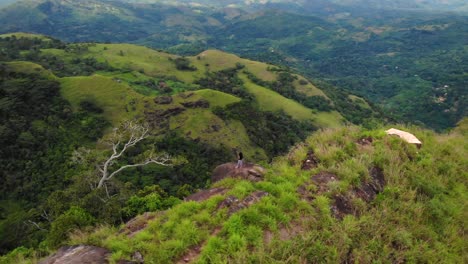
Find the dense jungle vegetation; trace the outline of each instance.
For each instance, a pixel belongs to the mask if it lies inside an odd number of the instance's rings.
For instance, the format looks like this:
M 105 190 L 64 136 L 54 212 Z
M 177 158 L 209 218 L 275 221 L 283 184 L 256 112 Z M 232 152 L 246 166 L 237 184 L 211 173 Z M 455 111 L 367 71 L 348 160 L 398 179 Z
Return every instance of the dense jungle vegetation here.
M 238 8 L 222 9 L 219 3 L 205 2 L 194 10 L 185 2 L 150 1 L 136 4 L 131 1 L 96 2 L 90 10 L 78 2 L 74 3 L 48 0 L 35 3 L 27 1 L 0 10 L 0 22 L 5 24 L 0 33 L 19 31 L 42 33 L 70 41 L 131 42 L 165 50 L 182 55 L 195 55 L 209 48 L 216 48 L 256 60 L 293 67 L 308 77 L 329 83 L 341 89 L 363 97 L 382 108 L 401 122 L 411 122 L 438 130 L 453 127 L 467 113 L 466 96 L 466 38 L 460 37 L 467 34 L 466 6 L 461 3 L 437 3 L 439 10 L 425 10 L 426 3 L 386 2 L 381 4 L 348 1 L 344 4 L 336 2 L 291 3 L 284 1 L 279 3 L 255 4 L 248 6 L 236 1 Z M 452 7 L 457 13 L 444 13 L 443 5 Z M 31 18 L 20 22 L 12 18 L 26 15 Z M 94 16 L 87 16 L 88 12 L 93 12 Z
M 79 82 L 83 77 L 92 80 L 96 74 L 111 74 L 112 78 L 112 87 L 127 84 L 143 96 L 170 96 L 205 88 L 221 91 L 221 100 L 236 98 L 232 104 L 213 106 L 212 118 L 219 118 L 227 123 L 238 122 L 244 127 L 252 148 L 260 148 L 267 155 L 259 159 L 269 160 L 288 151 L 289 147 L 304 139 L 319 127 L 310 120 L 298 120 L 282 110 L 274 111 L 264 110 L 239 77 L 246 69 L 239 61 L 234 68 L 204 73 L 192 83 L 184 82 L 173 76 L 146 76 L 141 68 L 135 71 L 87 55 L 96 44 L 67 44 L 57 40 L 34 36 L 18 37 L 14 35 L 0 38 L 1 61 L 0 65 L 1 125 L 0 129 L 2 146 L 0 160 L 1 175 L 0 220 L 1 253 L 5 253 L 19 246 L 38 248 L 42 250 L 52 249 L 66 241 L 68 230 L 101 224 L 118 225 L 143 212 L 169 208 L 194 191 L 207 186 L 213 167 L 235 158 L 233 150 L 225 145 L 208 144 L 205 140 L 191 138 L 176 130 L 157 130 L 128 153 L 116 165 L 137 163 L 140 156 L 153 149 L 166 153 L 174 157 L 182 157 L 186 162 L 169 167 L 153 165 L 124 171 L 104 189 L 95 188 L 96 166 L 105 159 L 109 151 L 103 139 L 116 124 L 114 117 L 107 115 L 110 107 L 100 102 L 107 98 L 98 98 L 88 95 L 80 99 L 76 96 L 64 98 L 64 80 Z M 187 58 L 167 59 L 167 67 L 174 67 L 174 73 L 184 74 L 193 72 L 195 68 Z M 117 111 L 123 115 L 138 111 L 138 94 L 126 105 L 121 105 Z M 187 108 L 186 112 L 198 119 L 198 111 Z M 116 56 L 126 61 L 125 52 L 119 49 Z M 310 105 L 307 111 L 321 111 L 320 106 Z M 216 131 L 224 128 L 220 124 L 209 124 Z M 75 92 L 85 91 L 86 86 L 78 86 Z M 151 119 L 152 114 L 149 107 L 144 114 Z M 290 82 L 287 89 L 292 92 L 296 89 Z M 129 74 L 139 78 L 126 79 Z M 163 124 L 169 120 L 157 119 Z M 105 46 L 103 52 L 111 52 Z
M 429 2 L 441 10 L 427 10 L 428 1 L 302 1 L 228 1 L 231 5 L 226 9 L 222 1 L 200 0 L 200 6 L 184 0 L 173 1 L 157 0 L 66 1 L 56 0 L 22 1 L 6 7 L 0 2 L 0 106 L 0 263 L 36 263 L 65 245 L 92 245 L 105 249 L 110 264 L 138 260 L 140 254 L 149 263 L 463 263 L 466 259 L 468 132 L 467 106 L 468 28 L 467 5 L 459 0 Z M 249 162 L 261 164 L 266 172 L 249 179 L 229 178 L 213 183 L 211 175 L 218 165 L 235 161 L 240 150 Z M 412 132 L 424 143 L 419 147 L 384 133 L 391 126 Z M 215 194 L 202 199 L 184 200 L 204 189 Z M 440 11 L 461 9 L 449 14 Z

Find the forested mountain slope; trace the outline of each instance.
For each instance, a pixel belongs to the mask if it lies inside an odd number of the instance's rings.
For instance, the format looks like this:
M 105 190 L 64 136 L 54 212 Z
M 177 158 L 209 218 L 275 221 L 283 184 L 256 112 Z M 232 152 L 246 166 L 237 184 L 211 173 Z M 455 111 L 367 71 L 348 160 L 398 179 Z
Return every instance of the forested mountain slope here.
M 315 133 L 285 156 L 277 159 L 267 167 L 267 174 L 258 181 L 230 178 L 215 183 L 210 191 L 202 192 L 167 210 L 146 213 L 119 227 L 103 226 L 93 229 L 86 229 L 90 224 L 83 216 L 72 225 L 82 229 L 73 231 L 65 244 L 79 247 L 63 248 L 53 258 L 60 258 L 74 250 L 80 250 L 96 261 L 108 261 L 115 263 L 126 261 L 158 263 L 276 263 L 328 262 L 371 263 L 376 261 L 409 262 L 446 262 L 461 263 L 466 257 L 466 239 L 464 233 L 467 192 L 466 156 L 467 124 L 466 119 L 453 132 L 442 135 L 415 127 L 399 127 L 415 134 L 423 143 L 420 149 L 396 137 L 386 136 L 383 129 L 367 130 L 355 127 L 329 129 Z M 22 248 L 0 259 L 7 262 L 33 263 L 48 253 Z M 69 216 L 78 214 L 70 211 Z M 65 228 L 66 221 L 59 228 Z
M 441 131 L 454 126 L 463 117 L 467 115 L 466 84 L 466 38 L 460 37 L 467 34 L 467 17 L 461 1 L 345 1 L 270 1 L 258 3 L 254 1 L 201 1 L 197 3 L 186 1 L 100 1 L 96 0 L 76 1 L 41 0 L 37 1 L 21 1 L 0 10 L 0 33 L 20 31 L 46 34 L 68 41 L 131 42 L 184 55 L 195 55 L 207 49 L 219 49 L 248 58 L 291 67 L 308 76 L 361 96 L 383 108 L 401 122 L 411 122 Z M 459 13 L 445 13 L 445 5 L 450 11 L 458 7 Z M 428 5 L 436 10 L 428 11 Z
M 217 50 L 207 50 L 194 57 L 182 57 L 130 44 L 65 43 L 48 37 L 23 33 L 0 35 L 0 111 L 2 119 L 0 133 L 2 148 L 0 152 L 0 194 L 2 218 L 0 222 L 1 244 L 2 253 L 21 245 L 36 247 L 40 245 L 54 247 L 62 242 L 66 233 L 62 229 L 53 231 L 59 221 L 68 221 L 69 213 L 89 214 L 95 223 L 118 224 L 149 208 L 158 209 L 167 208 L 198 188 L 203 188 L 209 183 L 211 171 L 218 165 L 236 159 L 235 152 L 241 150 L 249 161 L 267 163 L 318 129 L 340 126 L 349 122 L 347 118 L 358 123 L 374 124 L 383 117 L 362 99 L 348 94 L 336 101 L 331 96 L 340 97 L 332 90 L 324 92 L 307 79 L 285 68 L 240 58 Z M 131 127 L 139 123 L 144 132 L 140 142 L 108 165 L 111 171 L 127 164 L 138 164 L 150 156 L 172 157 L 172 166 L 151 165 L 124 170 L 103 188 L 97 188 L 102 172 L 98 169 L 112 153 L 112 141 L 118 132 L 122 137 L 129 135 Z M 146 202 L 137 202 L 141 190 L 158 190 L 159 196 Z

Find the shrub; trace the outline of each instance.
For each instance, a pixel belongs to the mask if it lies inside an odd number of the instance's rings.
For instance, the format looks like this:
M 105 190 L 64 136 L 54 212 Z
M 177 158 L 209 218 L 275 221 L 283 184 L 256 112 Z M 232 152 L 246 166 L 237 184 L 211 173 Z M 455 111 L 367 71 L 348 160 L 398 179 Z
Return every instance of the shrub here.
M 196 71 L 197 69 L 197 68 L 191 65 L 190 66 L 190 62 L 187 58 L 181 57 L 174 59 L 173 62 L 175 63 L 176 69 L 183 71 Z
M 91 225 L 96 221 L 90 214 L 80 207 L 72 206 L 70 209 L 60 216 L 52 223 L 50 232 L 47 237 L 47 242 L 50 247 L 55 247 L 61 244 L 67 237 L 70 231 L 80 228 L 86 227 Z

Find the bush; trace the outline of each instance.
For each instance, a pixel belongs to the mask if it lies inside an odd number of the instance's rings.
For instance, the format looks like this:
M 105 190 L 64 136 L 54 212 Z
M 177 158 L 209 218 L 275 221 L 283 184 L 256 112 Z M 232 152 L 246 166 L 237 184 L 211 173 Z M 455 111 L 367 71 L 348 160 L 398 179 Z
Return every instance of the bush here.
M 152 186 L 148 186 L 146 187 L 135 195 L 131 196 L 127 202 L 127 206 L 122 209 L 123 214 L 126 218 L 130 218 L 142 213 L 147 212 L 151 212 L 160 210 L 164 210 L 173 206 L 181 202 L 178 198 L 172 196 L 168 196 L 158 185 L 154 185 Z
M 47 244 L 52 247 L 58 246 L 67 238 L 70 231 L 92 225 L 96 221 L 90 214 L 80 207 L 72 206 L 70 209 L 60 216 L 52 223 L 50 232 L 47 237 Z
M 190 66 L 190 62 L 187 58 L 181 57 L 180 58 L 176 58 L 173 62 L 175 63 L 176 69 L 183 71 L 196 71 L 197 69 L 197 68 L 191 65 Z

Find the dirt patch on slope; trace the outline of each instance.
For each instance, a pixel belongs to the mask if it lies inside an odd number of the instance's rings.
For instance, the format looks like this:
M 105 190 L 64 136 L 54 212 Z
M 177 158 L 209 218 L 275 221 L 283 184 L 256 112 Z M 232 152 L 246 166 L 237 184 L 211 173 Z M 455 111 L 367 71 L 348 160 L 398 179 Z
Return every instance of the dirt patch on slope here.
M 197 101 L 182 102 L 181 104 L 185 107 L 188 108 L 208 108 L 210 107 L 210 103 L 206 100 L 205 99 L 201 99 Z
M 321 172 L 313 176 L 312 176 L 310 181 L 303 185 L 298 188 L 297 190 L 303 199 L 305 199 L 309 201 L 313 200 L 316 196 L 329 191 L 329 183 L 333 182 L 338 181 L 337 175 L 327 172 Z
M 368 136 L 370 137 L 364 137 L 357 140 L 356 143 L 363 146 L 372 145 L 373 141 L 374 141 L 372 137 Z
M 302 170 L 311 170 L 317 167 L 320 161 L 319 160 L 316 156 L 313 151 L 309 151 L 307 154 L 306 159 L 302 162 L 301 169 Z
M 266 197 L 264 196 L 270 195 L 266 192 L 262 191 L 255 191 L 255 192 L 251 194 L 245 198 L 241 201 L 237 198 L 234 196 L 229 196 L 218 204 L 216 211 L 220 210 L 224 208 L 228 208 L 228 216 L 232 215 L 233 214 L 242 209 L 247 208 L 261 200 L 261 198 Z
M 386 184 L 384 172 L 380 167 L 373 167 L 369 169 L 369 174 L 372 179 L 368 182 L 362 182 L 360 186 L 352 189 L 343 194 L 337 194 L 332 196 L 331 211 L 336 218 L 340 219 L 349 214 L 358 215 L 358 211 L 352 201 L 357 198 L 369 203 L 373 201 L 379 193 L 383 191 Z M 339 180 L 336 175 L 328 172 L 322 172 L 311 177 L 311 180 L 297 189 L 298 192 L 302 198 L 308 201 L 314 200 L 316 196 L 330 192 L 329 184 Z
M 216 212 L 224 208 L 228 208 L 228 217 L 240 210 L 247 208 L 260 201 L 265 196 L 270 195 L 266 192 L 260 191 L 255 191 L 241 201 L 234 196 L 229 196 L 219 203 L 215 211 Z M 175 263 L 181 264 L 186 263 L 190 263 L 194 262 L 198 258 L 201 253 L 203 248 L 206 244 L 209 238 L 201 243 L 191 248 L 177 261 Z M 221 227 L 217 227 L 211 232 L 210 237 L 216 236 L 220 233 L 222 229 Z
M 267 245 L 271 243 L 275 237 L 276 235 L 279 240 L 283 241 L 290 240 L 303 234 L 308 230 L 307 225 L 310 221 L 310 217 L 302 216 L 299 220 L 294 220 L 286 226 L 284 225 L 280 226 L 276 234 L 270 230 L 266 230 L 264 233 L 263 241 L 265 245 Z
M 147 212 L 134 218 L 127 222 L 124 227 L 120 230 L 120 233 L 125 233 L 128 237 L 132 237 L 147 227 L 148 222 L 156 218 L 157 216 L 162 214 L 162 212 L 155 213 L 149 212 Z
M 173 102 L 173 98 L 170 96 L 161 96 L 154 98 L 154 102 L 157 104 L 165 105 L 166 104 L 171 104 Z
M 353 199 L 360 198 L 368 204 L 374 200 L 379 193 L 383 191 L 386 184 L 385 177 L 382 169 L 377 167 L 372 167 L 369 171 L 371 178 L 371 182 L 363 182 L 360 187 L 356 187 L 349 191 L 343 195 L 336 195 L 333 197 L 334 201 L 331 207 L 333 213 L 335 217 L 342 220 L 345 215 L 352 214 L 357 216 L 358 214 L 357 208 L 353 204 Z
M 152 111 L 146 111 L 144 112 L 145 116 L 145 119 L 152 128 L 164 128 L 168 129 L 169 125 L 169 118 L 173 116 L 175 116 L 187 110 L 181 106 L 173 106 L 167 109 L 159 109 Z

